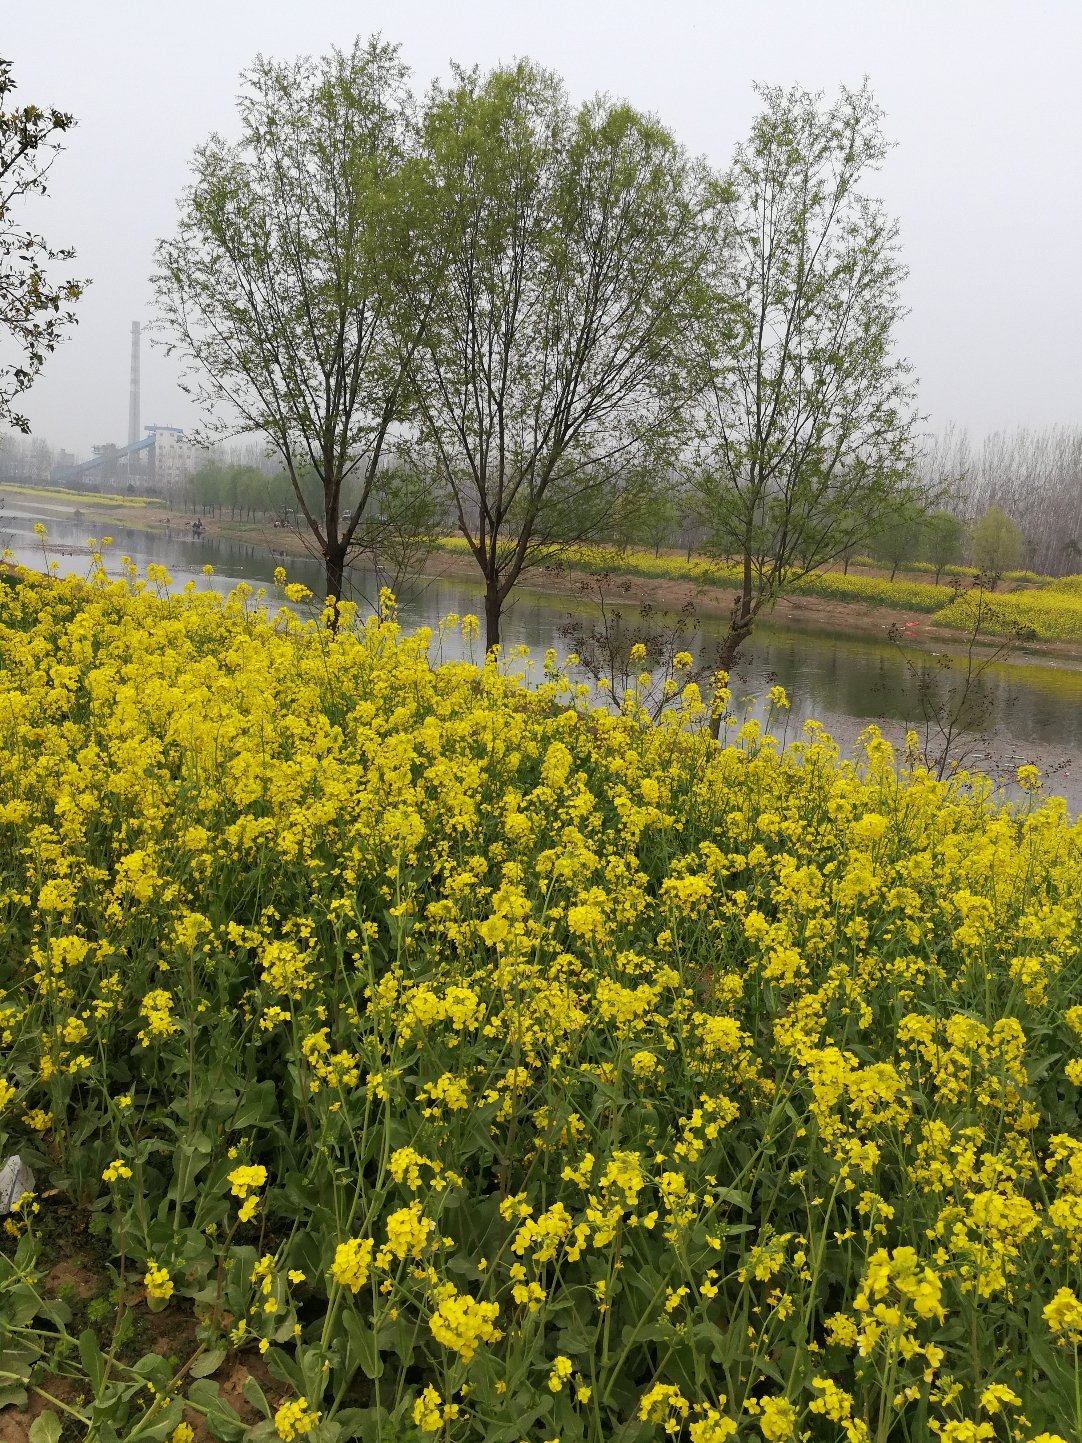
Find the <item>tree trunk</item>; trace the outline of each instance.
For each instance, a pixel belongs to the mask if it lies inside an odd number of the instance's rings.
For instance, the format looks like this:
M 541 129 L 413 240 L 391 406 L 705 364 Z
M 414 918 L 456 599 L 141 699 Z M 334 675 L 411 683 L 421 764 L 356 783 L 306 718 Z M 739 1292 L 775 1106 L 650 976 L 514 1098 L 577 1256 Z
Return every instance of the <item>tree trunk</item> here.
M 493 580 L 486 581 L 485 607 L 486 639 L 486 652 L 499 645 L 500 639 L 500 625 L 502 606 L 498 583 Z
M 332 611 L 330 621 L 330 628 L 333 633 L 337 631 L 339 616 L 338 604 L 341 600 L 344 583 L 345 557 L 345 547 L 337 546 L 326 551 L 324 555 L 325 569 L 325 581 L 327 597 L 332 604 Z
M 743 581 L 741 594 L 734 603 L 727 631 L 719 651 L 718 670 L 729 673 L 736 656 L 752 631 L 755 618 L 752 597 L 752 569 L 750 553 L 745 552 L 743 563 Z M 715 740 L 719 738 L 722 719 L 720 713 L 711 719 L 711 734 Z
M 898 567 L 898 563 L 896 561 L 892 566 L 890 577 L 890 581 L 893 582 L 895 578 Z
M 718 670 L 729 673 L 740 649 L 746 641 L 752 629 L 753 618 L 740 619 L 735 613 L 719 650 Z M 711 735 L 716 741 L 720 736 L 722 717 L 720 713 L 711 719 Z

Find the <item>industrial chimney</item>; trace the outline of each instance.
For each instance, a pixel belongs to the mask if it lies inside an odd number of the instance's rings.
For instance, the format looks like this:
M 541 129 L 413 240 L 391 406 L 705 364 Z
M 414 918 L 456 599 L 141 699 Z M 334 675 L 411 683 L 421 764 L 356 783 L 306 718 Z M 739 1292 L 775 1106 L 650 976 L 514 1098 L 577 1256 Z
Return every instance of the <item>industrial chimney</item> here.
M 131 327 L 131 359 L 130 382 L 128 441 L 129 448 L 135 445 L 141 440 L 140 413 L 140 322 L 133 321 Z

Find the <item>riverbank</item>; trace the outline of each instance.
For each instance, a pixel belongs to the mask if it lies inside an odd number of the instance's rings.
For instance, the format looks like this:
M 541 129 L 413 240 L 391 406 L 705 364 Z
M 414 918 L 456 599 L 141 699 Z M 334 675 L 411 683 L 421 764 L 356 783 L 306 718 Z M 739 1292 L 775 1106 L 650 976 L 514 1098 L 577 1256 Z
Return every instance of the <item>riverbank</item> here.
M 926 598 L 931 588 L 926 573 L 898 573 L 899 604 L 790 590 L 765 612 L 760 623 L 824 634 L 886 639 L 893 632 L 900 633 L 904 644 L 918 651 L 956 653 L 969 643 L 963 631 L 937 622 Z M 722 575 L 715 578 L 636 574 L 635 569 L 613 569 L 604 584 L 608 600 L 635 608 L 648 606 L 675 613 L 690 604 L 703 619 L 725 620 L 731 612 L 737 590 Z M 131 498 L 9 487 L 14 494 L 40 496 L 44 502 L 87 503 L 86 520 L 100 532 L 108 523 L 157 534 L 191 536 L 194 517 L 147 498 Z M 319 560 L 313 544 L 304 530 L 274 524 L 270 519 L 246 520 L 199 516 L 202 538 L 247 545 L 288 566 L 290 558 Z M 601 583 L 594 568 L 561 565 L 530 571 L 516 592 L 589 601 Z M 419 575 L 433 581 L 451 580 L 480 586 L 480 574 L 471 555 L 443 548 L 432 551 L 421 563 Z M 1035 665 L 1082 667 L 1082 641 L 1038 639 L 1011 646 L 1012 653 Z M 851 566 L 848 577 L 858 586 L 863 579 L 881 589 L 888 584 L 885 572 L 877 568 Z M 1002 638 L 984 634 L 976 644 L 987 652 L 1002 644 Z M 903 603 L 919 589 L 923 610 Z M 945 608 L 952 596 L 949 586 L 936 587 Z M 682 560 L 674 557 L 671 564 L 683 568 Z
M 8 492 L 14 495 L 29 497 L 44 497 L 50 501 L 71 504 L 79 510 L 84 506 L 94 509 L 95 514 L 100 514 L 103 507 L 130 509 L 162 509 L 165 503 L 156 498 L 141 496 L 128 496 L 112 493 L 90 493 L 62 487 L 36 487 L 7 482 L 0 484 L 0 493 Z
M 938 624 L 927 611 L 791 591 L 779 599 L 762 619 L 768 624 L 825 633 L 885 638 L 896 628 L 906 645 L 923 651 L 956 651 L 966 643 L 959 630 Z M 612 571 L 607 580 L 606 595 L 634 608 L 648 605 L 676 613 L 690 603 L 701 617 L 727 619 L 737 594 L 734 587 L 702 581 Z M 285 561 L 292 557 L 319 558 L 306 533 L 264 521 L 245 521 L 200 517 L 207 538 L 239 542 L 262 548 L 272 557 Z M 598 595 L 591 583 L 600 579 L 591 571 L 563 565 L 529 571 L 519 590 L 543 595 L 585 599 Z M 432 551 L 421 563 L 420 575 L 435 580 L 450 579 L 480 585 L 479 569 L 471 555 L 441 549 Z M 1037 640 L 1012 648 L 1034 664 L 1082 666 L 1082 642 Z M 145 528 L 190 530 L 192 522 L 185 514 L 169 513 L 139 518 Z M 884 581 L 886 574 L 881 569 L 850 567 L 850 575 Z M 927 583 L 927 575 L 899 573 L 899 582 Z M 977 644 L 989 650 L 1001 644 L 1001 638 L 981 637 Z M 942 585 L 944 607 L 951 598 L 950 587 Z

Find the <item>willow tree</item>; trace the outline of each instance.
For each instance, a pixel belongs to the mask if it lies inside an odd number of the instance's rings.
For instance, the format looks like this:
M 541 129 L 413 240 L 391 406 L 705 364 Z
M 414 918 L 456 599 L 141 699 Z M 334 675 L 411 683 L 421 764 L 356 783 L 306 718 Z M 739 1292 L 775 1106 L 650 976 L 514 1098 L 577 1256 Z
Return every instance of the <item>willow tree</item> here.
M 401 326 L 420 430 L 421 464 L 451 491 L 456 521 L 484 578 L 487 645 L 498 644 L 503 606 L 522 572 L 577 542 L 612 538 L 615 517 L 623 530 L 672 441 L 685 389 L 682 358 L 689 321 L 702 299 L 703 211 L 708 199 L 702 175 L 660 123 L 626 105 L 598 99 L 573 108 L 558 77 L 526 61 L 485 75 L 457 70 L 451 87 L 433 89 L 423 121 L 421 151 L 407 185 L 420 243 L 407 285 Z
M 412 144 L 412 102 L 397 48 L 374 39 L 320 59 L 278 63 L 261 58 L 243 76 L 238 108 L 241 134 L 232 142 L 215 134 L 194 153 L 193 182 L 180 199 L 177 235 L 158 244 L 155 282 L 162 328 L 188 363 L 189 385 L 206 412 L 208 433 L 262 432 L 279 455 L 325 566 L 327 595 L 341 597 L 347 555 L 363 543 L 362 523 L 402 416 L 410 342 L 390 333 L 388 300 L 398 267 L 408 264 L 394 201 L 396 180 Z M 318 479 L 320 504 L 314 505 L 302 478 L 311 471 Z M 360 484 L 343 512 L 345 483 L 359 472 Z
M 711 273 L 717 300 L 699 334 L 703 381 L 696 477 L 700 504 L 717 549 L 741 564 L 740 589 L 722 648 L 721 663 L 727 670 L 763 608 L 802 576 L 865 543 L 888 507 L 921 500 L 912 460 L 916 419 L 912 370 L 894 351 L 896 327 L 904 314 L 900 293 L 905 271 L 899 253 L 897 226 L 863 184 L 887 152 L 879 111 L 866 87 L 856 92 L 844 90 L 831 107 L 804 90 L 760 89 L 763 108 L 730 166 L 713 236 Z

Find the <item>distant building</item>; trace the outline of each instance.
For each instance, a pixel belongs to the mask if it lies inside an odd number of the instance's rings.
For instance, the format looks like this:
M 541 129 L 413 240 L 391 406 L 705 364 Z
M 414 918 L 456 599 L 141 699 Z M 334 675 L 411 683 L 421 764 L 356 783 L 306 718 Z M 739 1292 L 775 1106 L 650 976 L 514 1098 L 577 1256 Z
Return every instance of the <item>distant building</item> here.
M 188 439 L 179 427 L 152 425 L 145 428 L 146 434 L 136 443 L 121 447 L 109 442 L 95 446 L 91 460 L 54 470 L 54 479 L 64 484 L 81 486 L 91 490 L 109 490 L 124 486 L 130 492 L 147 492 L 169 496 L 178 492 L 198 465 L 202 454 Z
M 148 468 L 151 484 L 154 490 L 168 495 L 180 490 L 198 464 L 198 452 L 180 428 L 153 425 L 146 427 L 147 434 L 154 439 L 148 459 Z

